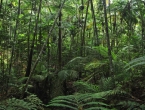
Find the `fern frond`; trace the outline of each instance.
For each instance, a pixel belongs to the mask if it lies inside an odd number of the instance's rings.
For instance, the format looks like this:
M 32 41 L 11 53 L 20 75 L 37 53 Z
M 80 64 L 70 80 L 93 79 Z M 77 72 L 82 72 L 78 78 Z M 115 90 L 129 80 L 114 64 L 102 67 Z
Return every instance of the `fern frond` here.
M 93 93 L 95 94 L 89 93 L 81 94 L 77 94 L 65 96 L 59 96 L 51 100 L 51 101 L 48 106 L 53 106 L 62 107 L 69 108 L 73 110 L 79 110 L 77 109 L 81 107 L 80 106 L 85 110 L 93 110 L 93 108 L 94 106 L 94 110 L 96 107 L 96 110 L 98 109 L 99 110 L 101 108 L 105 108 L 110 107 L 109 105 L 101 101 L 106 99 L 105 98 L 105 96 L 111 91 L 105 91 L 107 92 Z M 91 107 L 92 109 L 90 109 Z
M 85 49 L 88 56 L 92 56 L 98 59 L 102 58 L 100 59 L 105 58 L 109 57 L 108 56 L 108 52 L 107 54 L 108 50 L 106 47 L 101 46 L 93 47 L 85 46 Z
M 34 75 L 33 77 L 32 75 L 32 80 L 39 82 L 42 82 L 45 78 L 45 76 L 41 75 Z
M 84 57 L 76 57 L 74 58 L 67 63 L 66 67 L 67 69 L 78 70 L 82 70 L 83 69 L 86 62 L 86 58 Z
M 81 92 L 85 93 L 83 92 L 93 93 L 101 91 L 99 90 L 99 86 L 87 83 L 88 82 L 76 81 L 78 82 L 74 82 L 74 87 L 78 90 L 76 91 L 83 93 Z
M 131 69 L 132 68 L 140 65 L 144 65 L 145 63 L 145 56 L 141 57 L 134 59 L 127 64 L 124 68 L 127 70 Z
M 83 109 L 86 110 L 113 110 L 105 107 L 91 107 L 89 108 Z
M 78 110 L 78 109 L 72 106 L 70 106 L 66 104 L 55 103 L 49 104 L 48 108 L 49 106 L 62 107 L 69 108 L 73 110 Z
M 106 78 L 102 77 L 99 82 L 100 89 L 103 91 L 112 90 L 114 87 L 114 79 L 111 77 Z
M 85 106 L 101 106 L 107 107 L 111 106 L 107 104 L 102 102 L 96 102 L 92 101 L 94 102 L 89 102 L 85 104 L 82 105 Z
M 23 84 L 25 82 L 27 82 L 25 81 L 29 78 L 27 77 L 23 77 L 18 79 L 18 83 Z
M 14 98 L 10 99 L 9 99 L 4 102 L 0 104 L 0 108 L 4 108 L 6 110 L 37 110 L 37 106 L 34 104 L 26 102 L 23 100 L 18 99 Z
M 124 101 L 120 102 L 116 105 L 123 107 L 123 108 L 127 108 L 129 110 L 139 109 L 144 110 L 145 108 L 145 104 L 141 104 L 137 102 L 131 101 Z
M 105 97 L 109 95 L 112 91 L 113 90 L 107 90 L 109 91 L 104 91 L 92 94 L 91 97 L 91 98 L 96 99 L 105 99 Z
M 89 70 L 97 68 L 102 66 L 106 64 L 107 64 L 107 62 L 98 60 L 97 59 L 92 61 L 87 64 L 86 63 L 85 70 Z
M 38 110 L 39 107 L 39 109 L 42 108 L 43 104 L 43 102 L 35 95 L 33 94 L 28 96 L 23 100 L 29 103 L 31 103 L 37 106 L 37 110 Z
M 64 107 L 69 108 L 75 110 L 77 110 L 77 105 L 76 101 L 77 103 L 75 96 L 73 95 L 69 95 L 67 96 L 59 96 L 55 98 L 52 99 L 49 104 L 48 107 L 52 106 L 59 107 Z
M 58 77 L 62 80 L 70 79 L 74 79 L 78 77 L 78 72 L 74 70 L 62 70 L 58 73 Z

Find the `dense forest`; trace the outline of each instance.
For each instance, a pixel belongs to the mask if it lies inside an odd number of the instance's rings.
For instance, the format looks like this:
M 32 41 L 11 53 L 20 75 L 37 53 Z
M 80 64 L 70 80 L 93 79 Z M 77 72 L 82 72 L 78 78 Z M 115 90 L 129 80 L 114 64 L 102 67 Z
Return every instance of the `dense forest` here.
M 0 0 L 0 110 L 145 110 L 145 48 L 145 0 Z

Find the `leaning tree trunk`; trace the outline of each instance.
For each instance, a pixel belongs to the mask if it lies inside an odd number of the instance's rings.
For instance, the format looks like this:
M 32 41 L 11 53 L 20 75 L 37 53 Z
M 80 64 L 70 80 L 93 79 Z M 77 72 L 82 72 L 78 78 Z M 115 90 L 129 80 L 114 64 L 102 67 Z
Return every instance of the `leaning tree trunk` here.
M 45 41 L 38 56 L 36 60 L 37 61 L 35 61 L 30 73 L 28 78 L 26 82 L 26 84 L 23 89 L 22 91 L 23 93 L 22 92 L 22 97 L 23 97 L 25 92 L 27 89 L 29 83 L 32 77 L 33 73 L 35 69 L 42 54 L 44 49 L 48 42 L 48 40 L 57 22 L 57 20 L 64 5 L 65 1 L 65 0 L 62 2 L 64 3 L 62 3 L 57 15 L 56 16 L 54 20 L 54 22 L 50 30 L 49 31 L 48 36 Z M 39 0 L 41 1 L 43 0 Z

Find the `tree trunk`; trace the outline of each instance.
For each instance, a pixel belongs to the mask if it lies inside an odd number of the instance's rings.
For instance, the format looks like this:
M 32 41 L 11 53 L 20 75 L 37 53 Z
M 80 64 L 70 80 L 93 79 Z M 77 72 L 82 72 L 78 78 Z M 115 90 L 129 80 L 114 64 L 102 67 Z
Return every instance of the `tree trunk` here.
M 107 41 L 108 52 L 109 62 L 109 68 L 110 66 L 109 70 L 109 74 L 112 75 L 113 75 L 113 69 L 112 56 L 111 52 L 110 39 L 108 25 L 107 15 L 106 6 L 106 0 L 103 0 L 104 12 L 105 26 L 106 35 Z

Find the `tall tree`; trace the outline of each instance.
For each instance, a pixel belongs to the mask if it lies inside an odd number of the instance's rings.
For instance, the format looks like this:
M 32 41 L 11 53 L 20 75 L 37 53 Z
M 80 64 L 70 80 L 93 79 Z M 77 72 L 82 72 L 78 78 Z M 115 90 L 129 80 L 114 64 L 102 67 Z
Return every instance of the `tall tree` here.
M 109 32 L 108 21 L 107 17 L 106 4 L 106 0 L 103 0 L 104 12 L 105 26 L 106 36 L 107 40 L 108 54 L 109 60 L 110 72 L 109 70 L 111 76 L 112 74 L 113 76 L 113 69 L 112 56 L 111 52 L 110 39 Z
M 62 18 L 62 10 L 59 14 L 59 22 L 58 20 L 59 24 L 58 22 L 59 31 L 58 36 L 59 36 L 58 41 L 58 69 L 61 70 L 62 60 L 62 30 L 61 26 Z M 61 0 L 60 2 L 59 9 L 61 6 Z
M 36 37 L 38 33 L 37 34 L 38 26 L 39 18 L 41 10 L 41 8 L 42 0 L 40 0 L 40 2 L 37 15 L 35 27 L 33 35 L 33 38 L 30 51 L 28 61 L 27 68 L 25 76 L 28 77 L 30 74 L 32 62 L 33 53 L 34 49 L 34 45 Z M 36 7 L 35 5 L 34 7 Z

